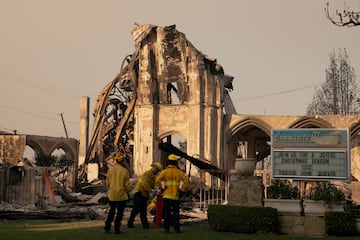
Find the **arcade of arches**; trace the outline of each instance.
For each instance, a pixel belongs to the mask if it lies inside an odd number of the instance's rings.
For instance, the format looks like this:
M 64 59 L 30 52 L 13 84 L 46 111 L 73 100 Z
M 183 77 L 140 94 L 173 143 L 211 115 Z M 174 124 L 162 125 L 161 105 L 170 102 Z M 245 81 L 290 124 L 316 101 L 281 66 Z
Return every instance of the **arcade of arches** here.
M 78 140 L 71 138 L 54 137 L 33 135 L 21 135 L 2 132 L 0 135 L 0 162 L 3 167 L 17 166 L 19 164 L 25 159 L 28 161 L 32 162 L 38 166 L 52 166 L 56 163 L 53 161 L 62 161 L 61 164 L 66 164 L 66 166 L 60 166 L 66 168 L 68 175 L 66 179 L 68 187 L 72 188 L 75 184 L 77 177 L 77 172 L 79 145 Z
M 350 156 L 351 162 L 351 174 L 356 180 L 360 180 L 360 147 L 359 143 L 360 118 L 358 115 L 346 115 L 342 116 L 338 115 L 297 116 L 283 116 L 239 115 L 231 115 L 228 119 L 228 126 L 225 130 L 225 140 L 227 144 L 225 144 L 225 158 L 229 160 L 227 163 L 230 169 L 234 166 L 234 160 L 238 154 L 237 147 L 240 143 L 246 142 L 246 154 L 245 158 L 254 158 L 261 160 L 270 155 L 270 148 L 269 144 L 271 132 L 272 129 L 288 129 L 311 128 L 330 128 L 349 129 L 350 148 L 351 152 Z

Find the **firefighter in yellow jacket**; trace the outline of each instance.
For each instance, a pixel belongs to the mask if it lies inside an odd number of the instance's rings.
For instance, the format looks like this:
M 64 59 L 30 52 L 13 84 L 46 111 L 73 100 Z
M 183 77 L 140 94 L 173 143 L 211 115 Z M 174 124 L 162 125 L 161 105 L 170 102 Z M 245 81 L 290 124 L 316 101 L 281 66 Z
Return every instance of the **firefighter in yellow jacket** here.
M 171 153 L 168 157 L 168 167 L 161 172 L 156 179 L 156 185 L 163 191 L 162 195 L 163 199 L 163 209 L 164 225 L 163 223 L 164 232 L 169 233 L 171 214 L 173 218 L 174 229 L 178 234 L 180 231 L 179 213 L 180 209 L 180 193 L 186 191 L 189 184 L 188 180 L 184 173 L 177 167 L 178 161 L 178 157 Z
M 131 212 L 130 216 L 128 220 L 128 227 L 133 229 L 134 225 L 134 220 L 137 214 L 140 213 L 140 217 L 143 228 L 145 229 L 149 228 L 149 225 L 147 217 L 147 202 L 149 198 L 150 193 L 152 193 L 155 185 L 155 179 L 158 172 L 162 170 L 162 166 L 159 162 L 155 162 L 151 164 L 151 169 L 144 172 L 138 180 L 134 190 L 134 206 Z
M 108 215 L 105 222 L 105 228 L 104 226 L 105 233 L 110 233 L 111 224 L 114 219 L 115 213 L 116 211 L 116 215 L 114 223 L 114 233 L 119 235 L 121 223 L 123 216 L 126 203 L 128 200 L 130 189 L 130 176 L 129 172 L 125 167 L 121 165 L 124 160 L 124 156 L 119 154 L 114 157 L 116 164 L 112 167 L 110 167 L 107 173 L 106 184 L 108 191 L 108 197 L 110 208 Z

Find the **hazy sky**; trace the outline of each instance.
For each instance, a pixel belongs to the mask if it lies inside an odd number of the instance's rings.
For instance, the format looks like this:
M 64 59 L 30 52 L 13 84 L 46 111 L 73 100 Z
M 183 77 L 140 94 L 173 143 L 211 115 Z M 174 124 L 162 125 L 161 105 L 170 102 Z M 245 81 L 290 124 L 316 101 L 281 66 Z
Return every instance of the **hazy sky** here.
M 239 114 L 294 115 L 303 115 L 314 94 L 315 87 L 325 81 L 325 70 L 329 64 L 329 54 L 334 50 L 346 48 L 351 63 L 360 79 L 360 27 L 335 27 L 325 16 L 324 10 L 327 0 L 226 0 L 219 1 L 191 0 L 174 1 L 168 0 L 125 0 L 0 0 L 0 81 L 1 85 L 0 104 L 0 130 L 9 131 L 16 129 L 18 133 L 62 137 L 65 133 L 60 114 L 63 113 L 69 137 L 79 138 L 79 108 L 81 96 L 90 96 L 91 114 L 98 94 L 119 72 L 123 57 L 134 52 L 134 43 L 131 33 L 135 23 L 166 26 L 175 24 L 180 32 L 184 33 L 189 41 L 202 53 L 215 57 L 227 74 L 234 76 L 234 90 L 230 93 Z M 344 1 L 329 0 L 331 10 L 344 9 Z M 347 5 L 354 10 L 360 11 L 360 0 L 346 0 Z

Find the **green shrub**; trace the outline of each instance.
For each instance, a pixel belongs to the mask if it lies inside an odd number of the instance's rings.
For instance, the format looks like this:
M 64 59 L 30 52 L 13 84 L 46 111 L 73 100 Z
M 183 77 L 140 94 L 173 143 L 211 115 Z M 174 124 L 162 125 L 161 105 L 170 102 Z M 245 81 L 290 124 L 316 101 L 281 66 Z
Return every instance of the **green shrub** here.
M 329 211 L 325 212 L 325 219 L 326 231 L 328 235 L 343 236 L 352 236 L 357 234 L 357 232 L 355 224 L 355 219 L 354 215 L 350 212 L 334 212 Z
M 345 199 L 344 193 L 340 190 L 334 185 L 328 182 L 318 182 L 316 186 L 312 189 L 310 196 L 311 201 L 312 200 L 323 200 L 327 203 L 344 201 Z
M 360 206 L 352 202 L 348 201 L 344 204 L 344 209 L 346 212 L 350 212 L 350 213 L 355 216 L 354 217 L 355 219 L 359 219 L 360 217 Z
M 291 183 L 285 182 L 282 180 L 274 180 L 276 181 L 272 181 L 272 183 L 267 189 L 267 197 L 270 199 L 299 199 L 300 196 L 299 191 L 297 187 L 293 187 L 292 188 Z
M 253 206 L 242 206 L 220 205 L 209 205 L 208 210 L 208 221 L 210 226 L 213 230 L 220 231 L 228 232 L 247 233 L 266 232 L 277 233 L 279 232 L 279 219 L 278 214 L 276 209 L 271 208 L 267 207 Z

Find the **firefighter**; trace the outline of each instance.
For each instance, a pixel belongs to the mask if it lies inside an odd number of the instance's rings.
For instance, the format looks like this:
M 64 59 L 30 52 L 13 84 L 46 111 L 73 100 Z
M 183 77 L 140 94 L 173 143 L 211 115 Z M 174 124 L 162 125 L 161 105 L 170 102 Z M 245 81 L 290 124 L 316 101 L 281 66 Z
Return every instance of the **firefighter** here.
M 108 173 L 107 171 L 106 185 L 108 189 L 108 197 L 110 208 L 108 215 L 106 219 L 104 229 L 105 233 L 110 233 L 111 225 L 114 218 L 116 211 L 116 215 L 114 223 L 114 233 L 117 234 L 121 233 L 120 229 L 121 223 L 123 216 L 125 207 L 129 197 L 130 189 L 130 175 L 128 170 L 122 165 L 124 161 L 124 156 L 118 153 L 113 159 L 117 162 L 114 166 L 109 168 Z
M 140 217 L 143 229 L 149 228 L 149 225 L 147 217 L 147 202 L 151 193 L 152 193 L 155 185 L 155 179 L 158 172 L 162 170 L 162 166 L 160 162 L 155 162 L 151 165 L 151 169 L 143 173 L 137 182 L 134 191 L 134 206 L 131 212 L 130 216 L 128 220 L 128 227 L 133 229 L 134 225 L 134 220 L 137 214 L 140 213 Z
M 170 228 L 170 219 L 174 220 L 173 221 L 174 232 L 180 233 L 180 221 L 179 223 L 180 215 L 179 217 L 180 209 L 180 197 L 181 193 L 186 191 L 189 184 L 188 180 L 184 173 L 177 166 L 178 162 L 178 158 L 175 154 L 170 154 L 167 159 L 168 164 L 167 168 L 162 171 L 156 178 L 156 185 L 162 190 L 163 204 L 163 213 L 164 221 L 163 228 L 165 233 L 168 233 Z

